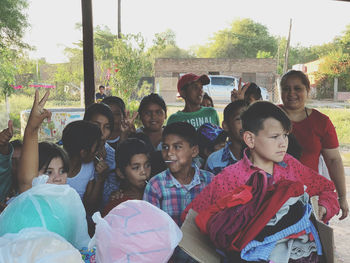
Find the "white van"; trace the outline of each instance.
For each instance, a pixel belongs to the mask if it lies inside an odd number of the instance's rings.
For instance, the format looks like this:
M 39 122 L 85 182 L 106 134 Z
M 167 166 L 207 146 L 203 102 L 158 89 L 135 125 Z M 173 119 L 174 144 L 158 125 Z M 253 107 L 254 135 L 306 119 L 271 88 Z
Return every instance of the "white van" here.
M 218 103 L 222 102 L 225 103 L 229 103 L 231 100 L 231 91 L 234 89 L 238 89 L 239 78 L 236 78 L 232 76 L 218 75 L 207 75 L 210 79 L 210 83 L 207 85 L 203 86 L 203 91 L 205 92 L 213 99 L 214 103 Z
M 203 91 L 207 93 L 213 100 L 214 104 L 219 103 L 224 103 L 226 104 L 231 102 L 231 91 L 234 89 L 238 89 L 239 82 L 239 78 L 231 76 L 223 75 L 207 75 L 210 79 L 210 83 L 208 85 L 204 85 L 203 87 Z M 263 100 L 269 100 L 269 95 L 266 89 L 267 88 L 260 87 Z M 178 92 L 177 97 L 177 99 L 181 98 Z M 244 83 L 242 83 L 243 87 Z M 180 76 L 183 75 L 182 73 Z

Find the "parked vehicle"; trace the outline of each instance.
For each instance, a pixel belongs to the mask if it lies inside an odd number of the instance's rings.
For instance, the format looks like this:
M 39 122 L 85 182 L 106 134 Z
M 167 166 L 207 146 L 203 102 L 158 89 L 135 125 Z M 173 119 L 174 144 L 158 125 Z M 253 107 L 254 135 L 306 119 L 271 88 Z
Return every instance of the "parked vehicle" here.
M 231 91 L 234 89 L 238 89 L 239 82 L 239 78 L 231 76 L 223 75 L 207 75 L 210 79 L 210 83 L 207 85 L 203 86 L 203 91 L 205 92 L 213 99 L 214 103 L 227 103 L 231 102 Z M 260 87 L 263 100 L 269 100 L 269 96 L 268 92 L 266 88 Z M 177 99 L 181 98 L 179 94 L 177 94 Z M 244 85 L 244 83 L 241 84 Z

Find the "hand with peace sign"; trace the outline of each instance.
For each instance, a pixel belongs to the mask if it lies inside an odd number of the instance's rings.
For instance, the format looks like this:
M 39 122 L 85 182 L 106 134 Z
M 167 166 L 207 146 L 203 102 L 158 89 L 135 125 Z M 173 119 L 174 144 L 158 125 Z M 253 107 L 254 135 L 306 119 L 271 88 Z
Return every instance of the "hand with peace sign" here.
M 0 132 L 0 153 L 4 155 L 8 155 L 10 153 L 9 142 L 11 139 L 13 135 L 13 124 L 12 120 L 9 120 L 8 123 L 8 128 L 7 128 Z
M 30 115 L 27 124 L 26 129 L 30 129 L 34 131 L 38 130 L 40 127 L 45 118 L 51 119 L 51 112 L 44 108 L 44 107 L 49 96 L 49 92 L 48 90 L 39 102 L 39 92 L 37 89 L 35 92 L 35 96 L 34 101 Z
M 242 85 L 242 80 L 243 79 L 239 78 L 238 90 L 234 89 L 231 92 L 231 102 L 238 100 L 243 100 L 246 91 L 250 85 L 250 83 L 249 82 L 243 85 L 243 88 Z
M 39 163 L 38 140 L 38 131 L 41 125 L 45 118 L 50 118 L 52 113 L 44 108 L 46 103 L 49 96 L 49 92 L 48 90 L 39 102 L 39 92 L 40 91 L 36 90 L 33 104 L 30 115 L 28 119 L 27 125 L 24 132 L 22 153 L 20 161 L 18 176 L 18 184 L 19 192 L 21 193 L 31 188 L 33 178 L 38 176 L 39 172 Z
M 122 121 L 121 126 L 121 131 L 120 140 L 122 141 L 126 139 L 130 133 L 135 132 L 136 130 L 134 123 L 137 116 L 138 116 L 138 113 L 139 112 L 135 111 L 132 116 L 130 116 L 130 112 L 128 111 L 127 110 L 126 115 Z

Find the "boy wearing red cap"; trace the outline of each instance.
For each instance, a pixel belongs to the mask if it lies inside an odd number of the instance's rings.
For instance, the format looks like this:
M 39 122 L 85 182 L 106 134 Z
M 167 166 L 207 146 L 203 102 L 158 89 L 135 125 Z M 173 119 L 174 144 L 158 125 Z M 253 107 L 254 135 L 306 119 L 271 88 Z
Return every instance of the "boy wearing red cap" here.
M 184 109 L 173 114 L 168 118 L 167 124 L 178 122 L 187 122 L 194 126 L 197 129 L 205 123 L 211 123 L 219 126 L 219 118 L 217 113 L 215 109 L 210 107 L 202 107 L 201 103 L 203 99 L 204 92 L 203 91 L 203 85 L 206 85 L 210 83 L 210 79 L 207 75 L 203 75 L 199 76 L 192 73 L 190 73 L 182 76 L 179 80 L 177 85 L 178 91 L 180 95 L 185 101 L 185 105 Z

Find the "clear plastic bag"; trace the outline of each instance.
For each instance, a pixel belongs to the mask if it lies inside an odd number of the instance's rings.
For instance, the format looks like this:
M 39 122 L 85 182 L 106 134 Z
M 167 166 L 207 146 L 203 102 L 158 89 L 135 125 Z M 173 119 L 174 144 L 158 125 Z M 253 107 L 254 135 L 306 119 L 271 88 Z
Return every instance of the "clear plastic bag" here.
M 15 198 L 6 208 L 0 216 L 0 237 L 7 233 L 17 233 L 24 228 L 33 227 L 42 227 L 63 237 L 75 247 L 79 249 L 87 246 L 90 240 L 88 233 L 85 209 L 78 194 L 74 189 L 67 185 L 44 184 L 40 184 L 24 192 Z
M 108 215 L 102 218 L 98 212 L 93 215 L 93 219 L 96 224 L 96 232 L 89 245 L 90 248 L 96 245 L 96 261 L 99 263 L 132 262 L 140 262 L 144 263 L 149 262 L 167 262 L 171 256 L 175 248 L 182 239 L 182 232 L 170 216 L 155 206 L 145 201 L 139 200 L 129 200 L 119 205 L 110 211 Z
M 26 228 L 15 234 L 10 233 L 0 237 L 0 262 L 13 263 L 63 263 L 76 263 L 83 262 L 80 252 L 76 249 L 62 237 L 43 228 Z

